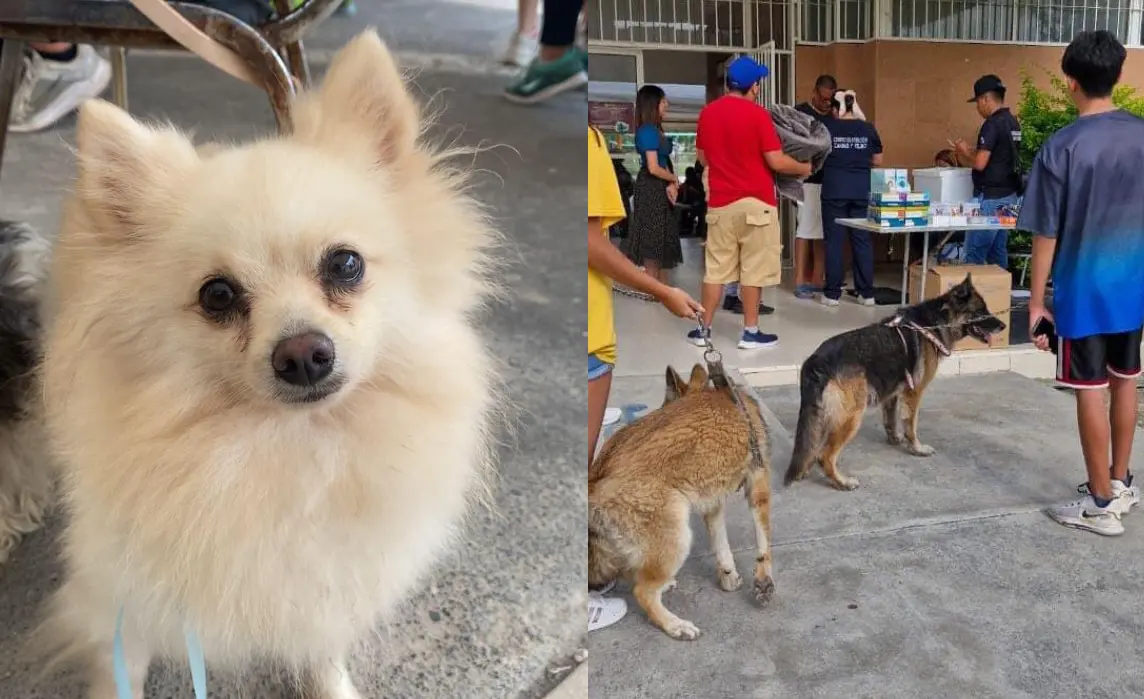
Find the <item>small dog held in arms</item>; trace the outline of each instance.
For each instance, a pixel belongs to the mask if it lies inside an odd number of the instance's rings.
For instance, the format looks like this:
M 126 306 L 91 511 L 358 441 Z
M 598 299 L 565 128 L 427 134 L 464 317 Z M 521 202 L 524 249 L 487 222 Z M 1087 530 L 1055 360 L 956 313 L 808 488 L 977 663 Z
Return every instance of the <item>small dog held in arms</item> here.
M 50 250 L 49 242 L 26 224 L 0 220 L 0 565 L 4 564 L 23 536 L 39 528 L 52 495 L 52 474 L 46 456 L 34 377 L 41 346 L 41 305 Z
M 803 363 L 800 378 L 801 400 L 792 456 L 785 478 L 786 486 L 805 477 L 816 461 L 836 488 L 849 491 L 858 487 L 858 479 L 840 473 L 838 466 L 839 453 L 856 435 L 867 406 L 881 405 L 888 442 L 895 445 L 904 443 L 907 451 L 918 456 L 931 456 L 935 450 L 919 440 L 917 428 L 921 399 L 942 361 L 957 341 L 969 335 L 986 343 L 1007 326 L 992 314 L 969 276 L 941 296 L 907 307 L 884 321 L 843 333 L 827 340 Z M 901 406 L 905 405 L 905 432 L 903 436 Z
M 633 595 L 652 623 L 679 641 L 697 639 L 701 631 L 691 622 L 678 617 L 664 607 L 661 594 L 674 585 L 676 575 L 688 556 L 693 538 L 688 517 L 693 509 L 702 513 L 715 554 L 720 588 L 731 592 L 742 585 L 729 545 L 724 515 L 725 497 L 743 487 L 755 518 L 757 553 L 754 586 L 756 599 L 764 605 L 773 594 L 770 513 L 770 446 L 760 409 L 747 391 L 737 388 L 741 410 L 727 387 L 710 387 L 706 368 L 696 364 L 686 385 L 671 367 L 667 368 L 665 405 L 613 434 L 589 469 L 588 585 L 599 586 L 621 577 L 633 580 Z
M 334 58 L 320 88 L 297 98 L 290 135 L 201 152 L 174 128 L 144 126 L 110 103 L 88 102 L 77 125 L 78 180 L 64 220 L 51 275 L 55 303 L 46 334 L 43 373 L 47 428 L 63 473 L 62 496 L 69 522 L 62 541 L 66 572 L 41 634 L 56 659 L 76 662 L 89 674 L 91 699 L 117 698 L 116 666 L 124 667 L 135 697 L 140 697 L 152 658 L 186 663 L 192 633 L 212 669 L 235 672 L 257 659 L 290 673 L 307 699 L 352 699 L 359 697 L 346 667 L 352 652 L 405 597 L 456 535 L 465 515 L 489 490 L 495 400 L 492 360 L 476 331 L 475 311 L 491 294 L 492 251 L 497 239 L 478 204 L 463 193 L 466 173 L 445 163 L 450 154 L 423 144 L 420 112 L 387 49 L 373 31 L 358 36 Z

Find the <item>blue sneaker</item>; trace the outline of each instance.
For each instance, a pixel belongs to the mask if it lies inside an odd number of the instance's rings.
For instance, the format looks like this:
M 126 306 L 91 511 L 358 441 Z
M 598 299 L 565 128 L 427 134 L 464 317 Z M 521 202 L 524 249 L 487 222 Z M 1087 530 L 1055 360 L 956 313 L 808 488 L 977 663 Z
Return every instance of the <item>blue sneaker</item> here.
M 687 335 L 687 340 L 694 345 L 705 348 L 707 347 L 707 342 L 710 338 L 711 334 L 710 328 L 701 329 L 697 327 L 689 332 Z
M 758 331 L 752 333 L 744 330 L 738 344 L 738 348 L 743 350 L 768 348 L 776 346 L 779 339 L 777 335 L 765 333 Z
M 822 290 L 816 288 L 810 284 L 803 284 L 796 287 L 795 294 L 796 298 L 803 299 L 810 299 L 814 297 L 816 293 L 820 292 Z

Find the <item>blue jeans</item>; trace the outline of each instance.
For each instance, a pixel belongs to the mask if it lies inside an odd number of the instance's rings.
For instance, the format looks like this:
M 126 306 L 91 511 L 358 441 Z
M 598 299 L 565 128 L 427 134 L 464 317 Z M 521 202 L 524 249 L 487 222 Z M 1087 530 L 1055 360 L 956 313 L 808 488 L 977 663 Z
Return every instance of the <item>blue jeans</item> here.
M 971 231 L 966 233 L 965 240 L 965 264 L 976 265 L 994 264 L 1006 269 L 1008 268 L 1007 251 L 1008 231 L 1003 229 L 987 231 Z M 982 199 L 981 204 L 981 214 L 987 216 L 995 216 L 1002 206 L 1018 203 L 1019 198 L 1015 193 L 1008 196 L 996 199 Z

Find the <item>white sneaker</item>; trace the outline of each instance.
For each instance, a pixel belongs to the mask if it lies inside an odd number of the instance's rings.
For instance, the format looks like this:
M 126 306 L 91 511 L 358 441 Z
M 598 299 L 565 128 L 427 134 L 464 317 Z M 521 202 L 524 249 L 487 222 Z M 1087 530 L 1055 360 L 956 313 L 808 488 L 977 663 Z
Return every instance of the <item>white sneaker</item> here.
M 1114 479 L 1111 482 L 1112 502 L 1109 508 L 1115 511 L 1122 517 L 1130 513 L 1131 508 L 1140 502 L 1140 490 L 1138 485 L 1127 486 L 1121 481 Z M 1087 483 L 1083 483 L 1077 486 L 1077 492 L 1082 495 L 1090 494 Z
M 872 307 L 876 306 L 876 299 L 872 297 L 856 297 L 857 302 L 861 305 L 867 307 Z
M 588 625 L 589 632 L 605 628 L 621 620 L 627 614 L 627 605 L 623 599 L 615 598 L 606 598 L 595 592 L 589 592 L 588 612 L 589 616 Z
M 825 294 L 820 294 L 818 298 L 821 304 L 828 307 L 836 307 L 840 305 L 840 301 L 837 299 L 833 299 L 825 296 Z
M 25 58 L 24 75 L 15 95 L 9 130 L 18 133 L 41 131 L 50 127 L 80 106 L 86 100 L 97 97 L 107 88 L 112 76 L 111 63 L 98 54 L 91 45 L 76 45 L 76 57 L 70 61 L 57 61 L 44 58 L 34 50 Z
M 1098 507 L 1090 494 L 1080 500 L 1050 507 L 1045 511 L 1050 517 L 1062 525 L 1090 531 L 1107 536 L 1116 536 L 1124 533 L 1124 527 L 1120 519 L 1120 514 L 1111 504 L 1105 508 Z
M 1126 486 L 1123 482 L 1113 479 L 1111 482 L 1111 488 L 1113 499 L 1112 508 L 1117 510 L 1122 517 L 1130 512 L 1131 508 L 1140 503 L 1140 489 L 1138 485 Z
M 523 35 L 518 31 L 513 31 L 501 60 L 504 65 L 523 68 L 528 66 L 536 55 L 538 48 L 538 40 L 536 36 L 531 37 Z

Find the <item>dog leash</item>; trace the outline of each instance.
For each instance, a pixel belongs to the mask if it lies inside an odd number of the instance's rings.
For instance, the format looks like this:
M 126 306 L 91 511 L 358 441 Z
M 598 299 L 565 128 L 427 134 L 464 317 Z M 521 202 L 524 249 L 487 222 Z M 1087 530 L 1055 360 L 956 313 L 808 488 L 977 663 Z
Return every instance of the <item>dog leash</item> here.
M 260 88 L 263 84 L 254 75 L 244 60 L 235 52 L 204 33 L 163 0 L 128 0 L 138 11 L 179 44 L 215 67 L 244 82 Z
M 705 344 L 703 358 L 707 368 L 709 377 L 716 388 L 726 390 L 736 407 L 747 423 L 748 431 L 748 446 L 749 454 L 754 464 L 761 467 L 765 464 L 757 435 L 751 421 L 750 416 L 738 393 L 734 384 L 726 374 L 722 361 L 722 356 L 712 343 L 708 331 L 704 328 L 701 314 L 696 314 L 695 319 Z
M 184 633 L 195 699 L 207 699 L 207 684 L 205 659 L 201 644 L 196 633 L 188 625 Z M 113 648 L 114 676 L 116 687 L 117 699 L 134 699 L 129 673 L 127 667 L 122 636 L 122 625 L 125 607 L 120 607 L 117 617 Z

